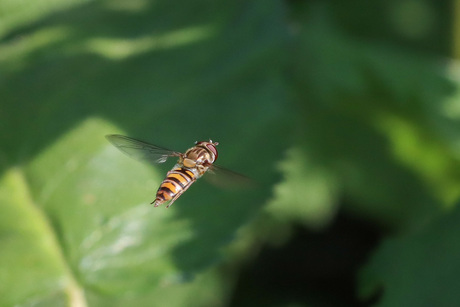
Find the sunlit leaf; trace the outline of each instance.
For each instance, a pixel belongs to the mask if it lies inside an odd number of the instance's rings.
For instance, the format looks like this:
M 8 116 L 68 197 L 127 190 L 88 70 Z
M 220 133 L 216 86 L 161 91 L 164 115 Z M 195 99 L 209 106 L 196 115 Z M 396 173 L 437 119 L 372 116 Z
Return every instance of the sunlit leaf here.
M 457 150 L 458 136 L 454 136 L 453 131 L 460 131 L 458 123 L 447 115 L 442 102 L 450 100 L 457 86 L 436 59 L 421 56 L 415 57 L 404 51 L 375 43 L 365 43 L 347 34 L 335 24 L 330 11 L 324 6 L 312 5 L 299 20 L 299 43 L 296 53 L 301 60 L 293 68 L 298 111 L 298 139 L 314 164 L 326 169 L 339 178 L 349 211 L 397 229 L 412 229 L 422 227 L 458 197 L 460 182 L 459 155 Z
M 270 195 L 270 187 L 278 177 L 274 167 L 288 141 L 279 139 L 287 130 L 285 109 L 286 92 L 282 75 L 282 62 L 277 62 L 286 33 L 283 27 L 279 2 L 260 1 L 249 4 L 231 1 L 221 3 L 184 1 L 173 5 L 168 1 L 95 1 L 62 8 L 43 1 L 43 9 L 48 12 L 28 21 L 17 14 L 17 23 L 9 23 L 0 46 L 0 60 L 6 73 L 0 81 L 1 101 L 0 128 L 2 132 L 0 203 L 3 212 L 0 223 L 0 249 L 4 250 L 0 267 L 1 292 L 0 305 L 87 306 L 112 306 L 133 303 L 150 306 L 153 294 L 168 306 L 184 304 L 192 292 L 196 306 L 208 304 L 216 307 L 217 293 L 227 294 L 228 288 L 218 285 L 227 283 L 216 273 L 207 273 L 227 256 L 224 248 L 234 241 L 240 228 L 253 219 Z M 111 133 L 121 133 L 182 152 L 199 140 L 219 140 L 219 165 L 244 174 L 258 182 L 258 188 L 248 191 L 218 189 L 200 180 L 168 210 L 149 206 L 160 183 L 175 160 L 159 168 L 127 158 L 103 137 Z M 206 285 L 217 282 L 214 295 L 199 290 L 198 284 Z M 181 285 L 196 278 L 197 285 Z M 266 60 L 276 64 L 267 67 Z

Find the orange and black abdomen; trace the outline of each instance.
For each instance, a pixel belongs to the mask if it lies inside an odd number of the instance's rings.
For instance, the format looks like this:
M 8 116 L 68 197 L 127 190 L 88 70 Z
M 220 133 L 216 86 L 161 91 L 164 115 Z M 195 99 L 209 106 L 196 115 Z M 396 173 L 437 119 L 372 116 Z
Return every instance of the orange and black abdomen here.
M 154 202 L 156 206 L 163 204 L 162 203 L 177 199 L 183 192 L 185 192 L 196 179 L 193 172 L 185 168 L 181 167 L 177 167 L 168 172 L 167 176 L 160 186 L 157 192 L 156 198 Z

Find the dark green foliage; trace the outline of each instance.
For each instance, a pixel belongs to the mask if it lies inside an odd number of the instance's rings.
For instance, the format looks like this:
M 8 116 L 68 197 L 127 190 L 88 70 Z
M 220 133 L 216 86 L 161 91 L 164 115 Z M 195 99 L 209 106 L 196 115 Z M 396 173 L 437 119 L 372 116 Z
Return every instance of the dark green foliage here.
M 300 224 L 313 230 L 328 227 L 338 210 L 381 227 L 383 235 L 402 236 L 385 240 L 362 271 L 359 285 L 365 297 L 382 288 L 381 306 L 446 306 L 460 299 L 454 290 L 458 283 L 455 221 L 458 211 L 454 205 L 460 194 L 458 83 L 440 57 L 448 55 L 448 6 L 431 1 L 377 1 L 374 6 L 363 0 L 348 3 L 337 1 L 149 1 L 145 0 L 57 1 L 47 0 L 19 2 L 0 0 L 0 144 L 0 306 L 225 306 L 229 301 L 241 261 L 251 258 L 264 242 L 279 243 L 287 238 L 292 224 Z M 252 177 L 258 183 L 253 189 L 220 189 L 200 180 L 168 210 L 148 206 L 172 161 L 165 166 L 147 166 L 125 157 L 106 141 L 104 134 L 121 133 L 179 151 L 187 150 L 197 140 L 219 140 L 219 164 Z
M 458 239 L 460 232 L 458 225 L 460 220 L 460 211 L 458 207 L 419 232 L 394 239 L 387 240 L 380 248 L 362 274 L 360 279 L 362 296 L 370 295 L 377 289 L 384 286 L 382 299 L 378 306 L 393 306 L 397 305 L 412 306 L 455 306 L 458 302 L 459 297 L 458 290 L 460 286 L 460 265 L 458 261 L 460 254 L 460 243 Z

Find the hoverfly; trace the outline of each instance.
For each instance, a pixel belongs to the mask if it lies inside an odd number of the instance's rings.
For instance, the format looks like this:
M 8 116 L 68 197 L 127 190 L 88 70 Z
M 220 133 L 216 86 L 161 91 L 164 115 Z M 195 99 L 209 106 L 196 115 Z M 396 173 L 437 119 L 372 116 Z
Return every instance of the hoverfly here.
M 167 202 L 166 208 L 170 207 L 193 183 L 208 171 L 225 175 L 230 176 L 241 182 L 248 181 L 247 177 L 213 164 L 217 160 L 218 154 L 216 147 L 219 143 L 211 140 L 205 141 L 195 142 L 195 146 L 191 147 L 184 153 L 174 151 L 126 136 L 114 134 L 105 136 L 110 142 L 122 152 L 135 159 L 152 163 L 164 163 L 170 157 L 177 157 L 178 161 L 174 167 L 169 171 L 157 191 L 155 200 L 151 204 L 157 207 Z

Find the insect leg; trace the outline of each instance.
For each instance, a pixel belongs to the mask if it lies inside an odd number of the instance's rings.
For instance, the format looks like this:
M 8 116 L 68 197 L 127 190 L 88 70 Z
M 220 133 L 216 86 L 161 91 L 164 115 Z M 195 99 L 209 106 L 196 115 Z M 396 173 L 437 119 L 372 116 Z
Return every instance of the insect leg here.
M 196 180 L 195 176 L 187 185 L 183 187 L 183 190 L 175 195 L 169 202 L 166 207 L 167 208 L 169 208 L 174 202 L 176 200 L 193 184 Z
M 165 208 L 169 208 L 174 202 L 176 200 L 177 200 L 182 193 L 179 193 L 175 195 L 169 202 Z

